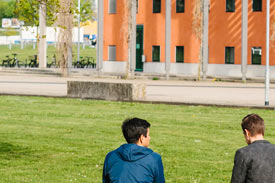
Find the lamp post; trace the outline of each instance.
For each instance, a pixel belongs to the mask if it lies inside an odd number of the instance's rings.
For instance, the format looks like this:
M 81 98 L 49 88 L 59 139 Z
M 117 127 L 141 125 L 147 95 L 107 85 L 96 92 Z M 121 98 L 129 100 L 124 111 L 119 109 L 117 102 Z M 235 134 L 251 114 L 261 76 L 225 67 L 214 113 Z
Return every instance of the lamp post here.
M 103 61 L 103 38 L 104 24 L 103 20 L 104 22 L 104 2 L 103 0 L 99 0 L 97 1 L 98 11 L 97 20 L 98 20 L 97 37 L 97 53 L 96 68 L 99 76 L 101 73 Z
M 242 0 L 242 53 L 241 66 L 242 78 L 243 82 L 246 82 L 247 64 L 247 52 L 248 38 L 247 34 L 248 36 L 248 0 Z
M 80 0 L 78 0 L 78 12 L 79 10 L 78 19 L 78 37 L 77 52 L 77 61 L 80 61 L 79 57 L 80 59 Z
M 270 82 L 269 67 L 269 40 L 270 34 L 269 36 L 270 32 L 269 30 L 270 28 L 270 0 L 267 0 L 266 3 L 267 3 L 266 16 L 266 65 L 265 69 L 266 67 L 265 76 L 265 106 L 269 106 L 269 86 Z
M 171 0 L 166 0 L 166 6 L 165 23 L 165 64 L 166 78 L 168 81 L 170 73 L 171 57 Z

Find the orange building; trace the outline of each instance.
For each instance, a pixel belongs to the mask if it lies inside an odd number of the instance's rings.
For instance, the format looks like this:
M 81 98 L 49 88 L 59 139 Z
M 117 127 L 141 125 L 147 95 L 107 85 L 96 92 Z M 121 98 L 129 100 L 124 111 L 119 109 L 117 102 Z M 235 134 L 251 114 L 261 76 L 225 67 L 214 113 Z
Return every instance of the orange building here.
M 217 77 L 221 76 L 230 77 L 241 77 L 242 49 L 242 0 L 210 0 L 210 6 L 209 4 L 208 50 L 207 76 Z M 170 74 L 177 75 L 182 75 L 197 76 L 199 71 L 201 40 L 201 32 L 202 28 L 199 10 L 200 10 L 196 0 L 171 0 L 171 47 Z M 136 20 L 137 28 L 136 33 L 137 37 L 136 42 L 136 60 L 135 67 L 136 71 L 147 73 L 156 73 L 165 74 L 165 0 L 137 0 L 137 9 Z M 104 10 L 103 71 L 108 72 L 124 72 L 126 68 L 128 56 L 127 34 L 128 28 L 128 17 L 126 4 L 126 0 L 104 0 Z M 246 77 L 263 77 L 265 72 L 266 44 L 266 0 L 248 0 L 248 27 L 247 68 Z M 271 1 L 270 16 L 270 61 L 271 77 L 275 77 L 275 46 L 275 1 Z

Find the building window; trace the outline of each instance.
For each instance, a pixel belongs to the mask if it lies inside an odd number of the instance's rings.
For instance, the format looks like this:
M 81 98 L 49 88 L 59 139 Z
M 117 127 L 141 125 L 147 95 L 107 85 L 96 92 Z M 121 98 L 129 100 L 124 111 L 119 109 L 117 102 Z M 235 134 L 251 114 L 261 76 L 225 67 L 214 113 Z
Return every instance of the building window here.
M 261 59 L 262 51 L 261 47 L 252 47 L 251 53 L 252 51 L 251 55 L 252 53 L 252 64 L 259 65 L 261 65 Z
M 152 61 L 155 62 L 160 62 L 160 46 L 153 46 L 152 49 Z
M 176 46 L 176 62 L 183 63 L 184 61 L 184 46 Z
M 153 13 L 160 13 L 161 11 L 161 0 L 153 0 Z
M 253 0 L 252 7 L 253 11 L 262 11 L 262 0 Z
M 136 13 L 138 13 L 138 9 L 139 5 L 138 3 L 140 2 L 137 0 L 136 1 Z
M 116 0 L 109 0 L 109 14 L 115 14 L 116 12 Z
M 112 45 L 111 45 L 109 46 L 108 47 L 108 60 L 111 61 L 116 61 L 116 46 Z
M 235 53 L 233 52 L 235 52 L 234 47 L 225 47 L 225 64 L 234 64 Z
M 235 0 L 226 0 L 226 12 L 235 12 Z
M 185 8 L 185 0 L 177 0 L 176 3 L 176 12 L 179 13 L 183 13 Z

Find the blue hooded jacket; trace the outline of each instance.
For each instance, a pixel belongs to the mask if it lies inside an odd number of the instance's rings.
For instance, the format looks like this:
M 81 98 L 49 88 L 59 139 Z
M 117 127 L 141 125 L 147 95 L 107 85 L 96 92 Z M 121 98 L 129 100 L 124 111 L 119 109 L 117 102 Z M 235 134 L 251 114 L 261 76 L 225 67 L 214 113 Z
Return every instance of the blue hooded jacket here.
M 124 144 L 117 149 L 107 154 L 104 164 L 103 173 L 103 183 L 164 183 L 165 181 L 163 170 L 163 166 L 161 156 L 150 149 L 145 147 L 139 146 L 135 144 Z

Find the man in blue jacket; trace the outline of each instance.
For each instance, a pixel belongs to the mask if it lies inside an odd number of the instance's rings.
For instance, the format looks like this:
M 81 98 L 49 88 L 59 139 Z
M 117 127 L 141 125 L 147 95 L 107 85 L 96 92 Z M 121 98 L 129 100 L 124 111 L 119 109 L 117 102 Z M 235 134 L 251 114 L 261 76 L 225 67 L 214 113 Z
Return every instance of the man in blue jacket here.
M 161 156 L 150 149 L 148 147 L 150 143 L 150 139 L 149 130 L 150 124 L 145 120 L 137 118 L 133 118 L 131 119 L 127 119 L 123 122 L 122 127 L 122 131 L 127 143 L 122 145 L 117 149 L 107 154 L 104 164 L 103 173 L 103 183 L 164 183 L 165 181 L 163 170 L 163 166 Z

